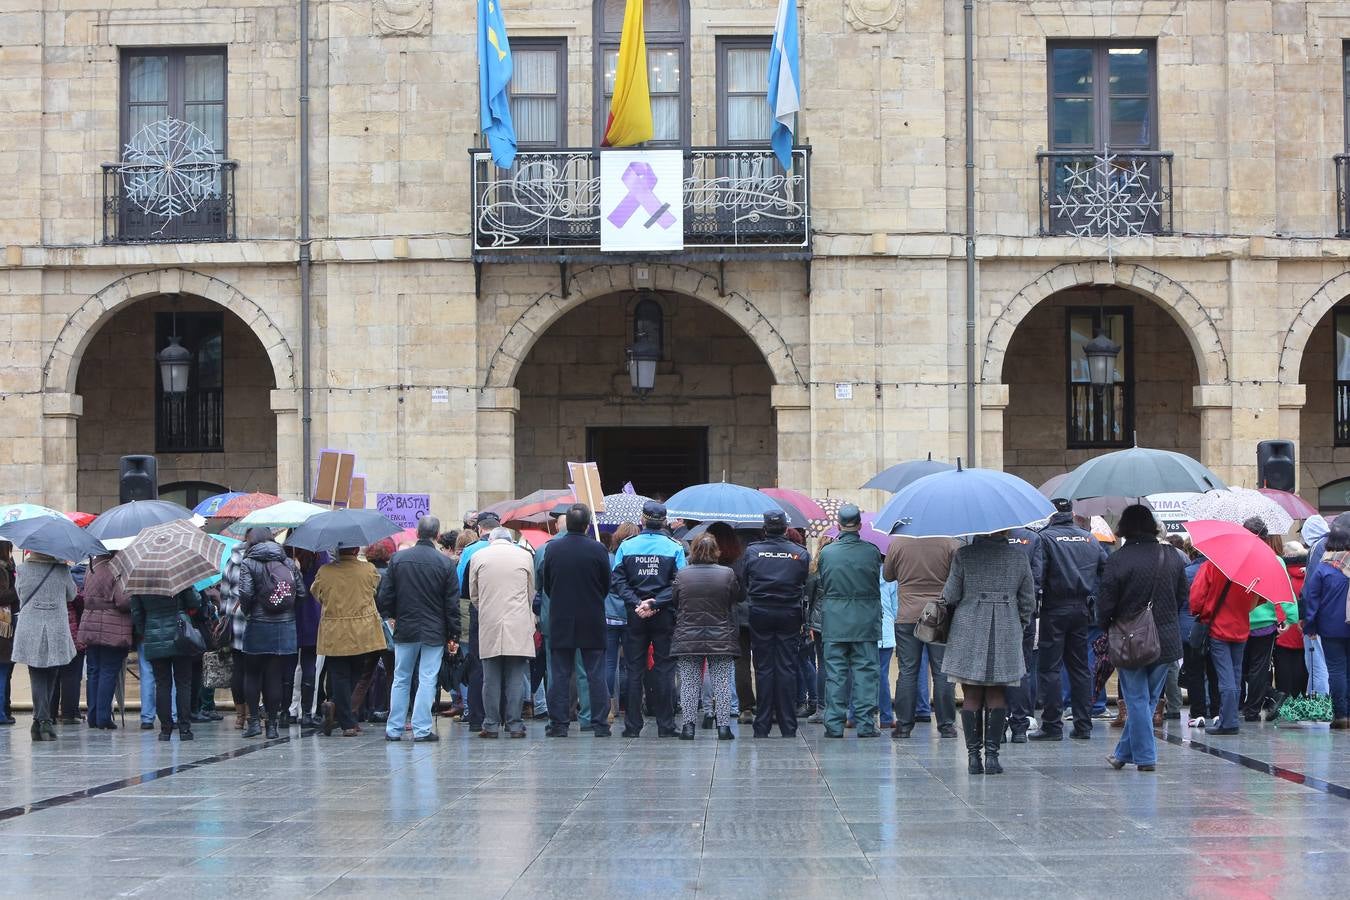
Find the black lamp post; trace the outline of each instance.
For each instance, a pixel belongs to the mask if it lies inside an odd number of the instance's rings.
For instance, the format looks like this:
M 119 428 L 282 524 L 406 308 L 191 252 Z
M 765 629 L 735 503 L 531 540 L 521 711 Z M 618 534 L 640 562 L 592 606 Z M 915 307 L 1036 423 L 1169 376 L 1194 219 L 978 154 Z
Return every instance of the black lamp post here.
M 1084 344 L 1083 351 L 1087 359 L 1090 383 L 1099 393 L 1115 384 L 1116 372 L 1115 363 L 1121 347 L 1109 338 L 1103 329 L 1098 328 L 1093 339 Z
M 163 392 L 167 394 L 180 395 L 187 392 L 189 377 L 193 356 L 192 352 L 180 344 L 180 338 L 176 333 L 169 337 L 169 345 L 157 353 L 155 358 L 160 370 Z M 177 332 L 175 310 L 172 331 Z
M 626 350 L 631 384 L 634 391 L 639 397 L 645 397 L 654 387 L 657 364 L 661 357 L 663 318 L 660 305 L 652 299 L 644 298 L 637 305 L 634 311 L 633 330 L 633 343 Z

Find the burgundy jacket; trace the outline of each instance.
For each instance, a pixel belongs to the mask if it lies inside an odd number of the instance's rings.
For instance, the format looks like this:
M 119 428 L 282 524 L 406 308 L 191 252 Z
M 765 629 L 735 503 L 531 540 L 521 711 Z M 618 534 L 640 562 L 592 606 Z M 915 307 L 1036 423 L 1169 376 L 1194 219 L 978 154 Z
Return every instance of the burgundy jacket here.
M 133 644 L 129 596 L 124 593 L 108 559 L 97 559 L 91 565 L 86 577 L 83 591 L 84 611 L 80 621 L 77 643 L 81 649 L 90 646 L 106 646 L 121 649 L 130 649 Z

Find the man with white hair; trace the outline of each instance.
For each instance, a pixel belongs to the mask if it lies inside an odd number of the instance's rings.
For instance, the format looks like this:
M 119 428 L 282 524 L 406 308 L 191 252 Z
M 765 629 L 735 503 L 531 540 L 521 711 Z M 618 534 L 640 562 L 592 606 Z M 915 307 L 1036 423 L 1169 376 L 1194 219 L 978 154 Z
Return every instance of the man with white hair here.
M 529 661 L 535 654 L 534 637 L 535 623 L 532 607 L 534 591 L 534 567 L 531 553 L 516 544 L 509 529 L 497 526 L 489 533 L 489 544 L 475 554 L 468 567 L 469 599 L 478 611 L 478 655 L 482 663 L 484 716 L 479 737 L 495 739 L 504 721 L 511 738 L 525 738 L 526 730 L 522 718 L 525 682 Z

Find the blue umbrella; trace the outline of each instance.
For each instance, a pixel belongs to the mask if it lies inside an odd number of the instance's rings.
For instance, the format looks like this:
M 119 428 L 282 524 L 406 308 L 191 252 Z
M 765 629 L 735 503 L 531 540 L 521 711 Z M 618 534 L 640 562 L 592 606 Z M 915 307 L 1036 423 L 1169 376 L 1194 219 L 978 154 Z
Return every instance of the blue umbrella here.
M 895 464 L 875 475 L 860 488 L 863 489 L 875 489 L 896 493 L 920 478 L 941 472 L 954 470 L 954 466 L 948 463 L 933 460 L 930 452 L 926 460 L 912 460 Z
M 978 534 L 987 534 L 1025 525 L 1054 514 L 1054 506 L 1031 485 L 1018 477 L 1002 472 L 983 469 L 963 469 L 959 467 L 951 471 L 933 474 L 915 481 L 894 496 L 877 515 L 874 527 L 878 531 L 917 537 L 954 537 Z
M 732 525 L 741 524 L 763 525 L 763 514 L 772 511 L 784 512 L 783 507 L 771 497 L 751 488 L 729 483 L 719 482 L 692 486 L 679 491 L 666 502 L 669 517 L 697 521 L 721 521 Z
M 208 536 L 222 544 L 222 552 L 218 572 L 197 582 L 192 586 L 199 592 L 204 591 L 218 583 L 223 579 L 224 571 L 231 557 L 234 547 L 243 542 L 234 538 L 216 534 L 212 534 Z
M 23 550 L 45 554 L 59 560 L 78 562 L 90 556 L 101 555 L 107 552 L 99 541 L 64 517 L 37 516 L 0 525 L 0 540 L 6 541 Z
M 220 508 L 229 501 L 240 496 L 244 496 L 245 492 L 230 491 L 212 496 L 202 501 L 193 508 L 193 512 L 205 518 L 210 518 L 217 515 Z

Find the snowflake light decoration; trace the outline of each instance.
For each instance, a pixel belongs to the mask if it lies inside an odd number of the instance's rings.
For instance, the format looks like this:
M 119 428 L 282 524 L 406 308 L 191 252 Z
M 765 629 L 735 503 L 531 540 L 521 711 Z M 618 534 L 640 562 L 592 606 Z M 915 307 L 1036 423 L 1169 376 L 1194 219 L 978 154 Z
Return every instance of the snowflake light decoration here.
M 1051 213 L 1067 221 L 1070 231 L 1078 237 L 1133 237 L 1142 234 L 1162 213 L 1162 193 L 1154 186 L 1148 159 L 1137 157 L 1122 159 L 1113 154 L 1093 156 L 1091 163 L 1072 163 L 1064 167 L 1064 181 L 1056 190 L 1050 204 Z
M 125 146 L 122 160 L 118 168 L 126 198 L 147 215 L 164 219 L 166 228 L 168 222 L 193 211 L 217 195 L 217 178 L 220 168 L 212 140 L 196 126 L 171 117 L 143 125 Z

